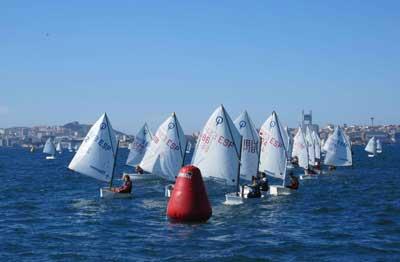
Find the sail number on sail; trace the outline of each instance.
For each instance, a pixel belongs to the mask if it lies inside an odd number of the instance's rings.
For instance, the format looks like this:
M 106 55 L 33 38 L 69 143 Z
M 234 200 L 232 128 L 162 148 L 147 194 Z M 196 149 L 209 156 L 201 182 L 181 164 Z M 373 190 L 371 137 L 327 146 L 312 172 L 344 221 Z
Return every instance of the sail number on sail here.
M 168 147 L 172 150 L 180 150 L 179 144 L 168 138 L 168 137 L 162 130 L 158 130 L 157 134 L 153 136 L 153 139 L 154 143 L 158 144 L 161 141 L 165 142 Z
M 276 148 L 280 148 L 283 147 L 283 143 L 280 142 L 273 137 L 272 138 L 272 134 L 266 130 L 261 130 L 260 133 L 260 135 L 262 139 L 262 149 L 263 153 L 266 147 L 268 145 L 266 144 L 270 144 Z
M 250 153 L 255 153 L 257 152 L 257 148 L 258 144 L 255 140 L 249 139 L 244 139 L 243 142 L 243 151 Z

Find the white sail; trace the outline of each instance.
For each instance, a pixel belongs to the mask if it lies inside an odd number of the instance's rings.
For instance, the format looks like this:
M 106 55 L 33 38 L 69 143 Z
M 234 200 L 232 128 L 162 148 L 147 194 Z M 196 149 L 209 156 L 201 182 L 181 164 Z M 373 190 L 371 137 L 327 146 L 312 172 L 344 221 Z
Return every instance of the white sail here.
M 284 128 L 287 135 L 287 141 L 288 139 L 287 143 L 288 147 L 287 148 L 287 155 L 290 156 L 291 156 L 293 148 L 293 139 L 291 135 L 288 127 L 287 126 Z
M 378 153 L 382 153 L 382 149 L 383 150 L 381 141 L 378 139 L 376 141 L 376 152 Z
M 252 176 L 256 176 L 258 171 L 259 151 L 259 138 L 258 133 L 256 129 L 247 112 L 248 111 L 244 111 L 234 122 L 237 129 L 242 137 L 242 143 L 240 177 L 248 181 L 251 181 Z
M 50 154 L 50 155 L 54 155 L 56 151 L 56 149 L 51 139 L 52 138 L 48 138 L 43 149 L 43 153 Z
M 57 152 L 61 153 L 62 151 L 62 146 L 60 141 L 57 145 L 56 150 Z
M 325 152 L 324 148 L 326 140 L 324 139 L 322 139 L 321 142 L 321 152 Z
M 369 141 L 365 149 L 365 151 L 374 155 L 376 154 L 377 147 L 376 138 L 374 137 L 372 137 Z
M 138 165 L 142 160 L 149 145 L 150 145 L 152 138 L 152 134 L 148 127 L 146 123 L 144 125 L 135 136 L 133 143 L 130 144 L 130 151 L 127 159 L 126 164 L 127 165 L 134 167 Z
M 229 185 L 236 185 L 241 151 L 241 136 L 230 117 L 222 105 L 216 109 L 207 122 L 198 140 L 192 163 L 201 170 L 203 177 L 210 178 L 215 178 L 224 182 Z
M 178 175 L 179 169 L 183 166 L 186 147 L 186 138 L 179 122 L 174 112 L 173 114 L 164 121 L 153 136 L 151 142 L 146 151 L 142 160 L 139 165 L 144 171 L 154 174 L 170 181 L 174 181 L 176 176 Z
M 313 140 L 312 134 L 308 126 L 306 128 L 306 138 L 308 149 L 309 159 L 309 163 L 311 166 L 315 166 L 315 157 L 316 159 L 315 151 L 314 138 Z
M 103 114 L 91 128 L 82 143 L 70 164 L 68 168 L 72 170 L 99 180 L 108 182 L 112 179 L 114 163 L 116 157 L 117 143 L 115 133 L 106 114 Z
M 344 133 L 338 125 L 335 130 L 333 134 L 329 137 L 325 144 L 326 154 L 324 162 L 325 165 L 340 166 L 352 166 L 352 161 L 351 146 L 347 141 L 345 137 Z
M 315 159 L 318 160 L 322 159 L 321 158 L 321 141 L 317 132 L 313 131 L 312 132 L 312 136 L 314 144 Z
M 299 166 L 305 169 L 308 169 L 309 164 L 308 155 L 308 148 L 306 140 L 303 132 L 300 126 L 294 138 L 292 154 L 292 157 L 297 157 Z
M 259 171 L 267 173 L 267 175 L 285 180 L 287 159 L 287 143 L 288 141 L 287 134 L 284 130 L 283 126 L 278 119 L 277 113 L 273 112 L 272 114 L 261 127 L 260 131 L 261 143 Z

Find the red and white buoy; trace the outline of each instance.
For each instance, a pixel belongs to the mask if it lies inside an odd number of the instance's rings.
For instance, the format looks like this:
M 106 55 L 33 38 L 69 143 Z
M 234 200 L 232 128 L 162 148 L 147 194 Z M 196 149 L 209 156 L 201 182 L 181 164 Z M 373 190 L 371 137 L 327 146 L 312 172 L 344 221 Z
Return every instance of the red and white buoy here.
M 167 216 L 172 220 L 178 222 L 205 222 L 212 216 L 212 210 L 200 171 L 197 167 L 190 165 L 182 168 L 179 173 L 167 208 Z

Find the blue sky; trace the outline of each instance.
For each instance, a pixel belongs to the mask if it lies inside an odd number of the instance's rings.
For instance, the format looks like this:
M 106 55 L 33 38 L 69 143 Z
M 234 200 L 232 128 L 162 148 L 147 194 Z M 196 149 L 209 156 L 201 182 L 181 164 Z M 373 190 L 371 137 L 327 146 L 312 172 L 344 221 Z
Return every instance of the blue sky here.
M 246 108 L 257 125 L 261 125 L 273 109 L 277 111 L 281 119 L 290 126 L 297 126 L 302 109 L 313 110 L 315 123 L 323 124 L 330 123 L 341 124 L 346 123 L 367 124 L 371 115 L 375 116 L 377 123 L 399 123 L 400 73 L 400 1 L 305 1 L 285 1 L 1 1 L 0 9 L 0 127 L 46 124 L 61 124 L 74 120 L 87 123 L 93 122 L 106 110 L 115 128 L 134 134 L 145 120 L 154 129 L 174 110 L 187 133 L 200 129 L 217 106 L 223 102 L 233 119 Z

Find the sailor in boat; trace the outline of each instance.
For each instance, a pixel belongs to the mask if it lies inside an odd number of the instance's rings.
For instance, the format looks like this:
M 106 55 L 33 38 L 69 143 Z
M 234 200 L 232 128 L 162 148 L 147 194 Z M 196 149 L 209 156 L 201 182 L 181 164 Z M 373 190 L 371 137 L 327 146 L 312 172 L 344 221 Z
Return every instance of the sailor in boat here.
M 247 196 L 247 198 L 261 198 L 260 184 L 259 183 L 258 179 L 254 176 L 252 176 L 252 185 L 248 188 L 250 188 L 250 190 Z
M 298 167 L 299 165 L 299 161 L 297 156 L 295 156 L 291 159 L 291 163 L 294 167 Z
M 121 187 L 115 188 L 111 188 L 112 193 L 113 192 L 120 193 L 131 193 L 132 187 L 132 181 L 130 179 L 129 175 L 124 175 L 123 179 L 124 183 Z
M 299 186 L 299 182 L 298 178 L 293 175 L 293 173 L 291 173 L 289 174 L 291 181 L 291 183 L 290 184 L 285 187 L 287 188 L 291 188 L 289 189 L 297 190 Z
M 307 174 L 310 175 L 316 175 L 317 173 L 314 169 L 313 167 L 309 167 L 307 170 Z
M 265 173 L 266 172 L 261 172 L 261 176 L 259 184 L 260 186 L 260 190 L 264 192 L 267 192 L 269 189 L 269 184 L 268 179 Z
M 144 172 L 142 168 L 138 165 L 139 166 L 136 166 L 135 170 L 137 174 L 141 174 L 140 175 L 144 174 Z

